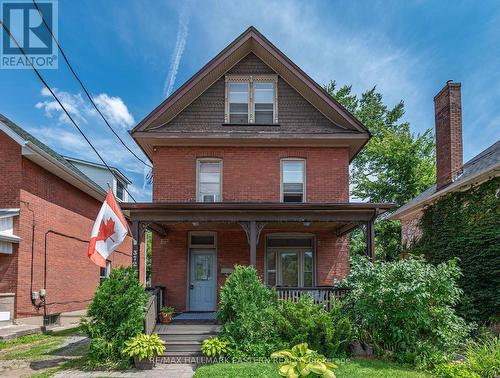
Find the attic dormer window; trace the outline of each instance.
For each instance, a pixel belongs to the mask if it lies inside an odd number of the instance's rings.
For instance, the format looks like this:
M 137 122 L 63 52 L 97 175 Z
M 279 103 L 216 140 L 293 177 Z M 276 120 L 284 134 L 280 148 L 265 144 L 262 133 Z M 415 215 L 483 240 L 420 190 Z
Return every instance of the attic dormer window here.
M 226 75 L 226 82 L 225 119 L 226 124 L 245 124 L 270 125 L 278 123 L 277 108 L 277 75 L 253 75 L 249 76 L 243 75 Z

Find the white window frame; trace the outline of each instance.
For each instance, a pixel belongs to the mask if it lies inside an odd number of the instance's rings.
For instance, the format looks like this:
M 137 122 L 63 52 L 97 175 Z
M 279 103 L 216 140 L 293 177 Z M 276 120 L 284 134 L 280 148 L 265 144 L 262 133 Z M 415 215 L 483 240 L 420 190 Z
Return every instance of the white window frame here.
M 278 75 L 225 75 L 225 112 L 224 123 L 228 124 L 230 123 L 229 100 L 229 83 L 248 83 L 249 87 L 248 118 L 248 124 L 255 124 L 255 102 L 254 104 L 255 91 L 254 82 L 265 83 L 273 83 L 274 94 L 273 95 L 273 125 L 278 123 Z
M 283 204 L 284 202 L 284 173 L 283 175 L 284 162 L 289 161 L 299 161 L 303 162 L 303 168 L 304 166 L 303 175 L 303 188 L 302 203 L 308 202 L 306 200 L 306 189 L 307 185 L 306 181 L 307 175 L 307 162 L 305 158 L 299 158 L 289 157 L 287 158 L 282 158 L 280 161 L 280 200 Z
M 203 163 L 219 163 L 220 179 L 218 199 L 217 197 L 214 202 L 222 202 L 223 184 L 223 160 L 219 158 L 197 158 L 196 163 L 196 202 L 205 203 L 201 197 L 200 188 L 200 165 Z

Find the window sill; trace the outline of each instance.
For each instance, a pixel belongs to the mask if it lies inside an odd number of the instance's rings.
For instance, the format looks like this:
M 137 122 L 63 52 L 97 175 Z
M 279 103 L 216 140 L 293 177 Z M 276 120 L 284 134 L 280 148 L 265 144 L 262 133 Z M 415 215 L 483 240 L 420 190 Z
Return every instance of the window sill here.
M 267 124 L 253 123 L 222 123 L 222 126 L 244 126 L 242 127 L 254 126 L 263 127 L 261 126 L 268 127 L 280 127 L 280 124 L 278 123 Z

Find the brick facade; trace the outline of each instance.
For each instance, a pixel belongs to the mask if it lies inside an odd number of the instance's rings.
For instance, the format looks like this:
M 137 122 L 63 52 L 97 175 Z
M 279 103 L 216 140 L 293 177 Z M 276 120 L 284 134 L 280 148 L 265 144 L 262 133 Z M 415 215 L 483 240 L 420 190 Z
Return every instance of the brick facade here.
M 306 159 L 306 202 L 347 202 L 349 197 L 348 188 L 348 173 L 349 157 L 347 149 L 339 148 L 315 148 L 225 147 L 155 147 L 153 159 L 154 172 L 153 191 L 153 201 L 184 202 L 196 202 L 196 158 L 214 157 L 222 159 L 223 163 L 222 188 L 222 201 L 227 202 L 280 202 L 280 160 L 291 156 Z
M 18 245 L 14 244 L 12 255 L 0 254 L 0 293 L 15 293 L 15 304 L 14 317 L 17 319 L 43 315 L 43 308 L 38 309 L 31 304 L 31 290 L 38 291 L 45 287 L 47 293 L 46 300 L 47 304 L 46 309 L 48 315 L 84 310 L 92 297 L 99 282 L 99 268 L 90 261 L 87 256 L 88 241 L 93 224 L 101 205 L 99 201 L 22 156 L 20 146 L 0 131 L 0 162 L 3 172 L 9 172 L 8 179 L 0 183 L 0 208 L 20 208 L 20 214 L 14 218 L 14 234 L 23 238 Z M 131 238 L 127 237 L 126 241 L 110 257 L 113 267 L 131 265 Z M 144 279 L 144 264 L 141 260 L 141 278 Z M 45 267 L 45 242 L 47 246 L 47 263 Z

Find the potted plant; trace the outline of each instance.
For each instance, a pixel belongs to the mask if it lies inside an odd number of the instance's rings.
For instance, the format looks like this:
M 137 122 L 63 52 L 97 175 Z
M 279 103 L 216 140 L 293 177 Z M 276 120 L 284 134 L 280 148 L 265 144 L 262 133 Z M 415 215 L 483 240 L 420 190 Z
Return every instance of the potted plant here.
M 169 306 L 163 306 L 160 310 L 160 322 L 164 324 L 170 323 L 172 320 L 172 316 L 175 311 L 173 307 Z
M 155 333 L 150 335 L 140 334 L 130 339 L 125 342 L 125 347 L 122 352 L 124 354 L 134 359 L 134 364 L 137 369 L 144 370 L 149 370 L 153 368 L 155 364 L 155 358 L 165 352 L 165 342 Z

